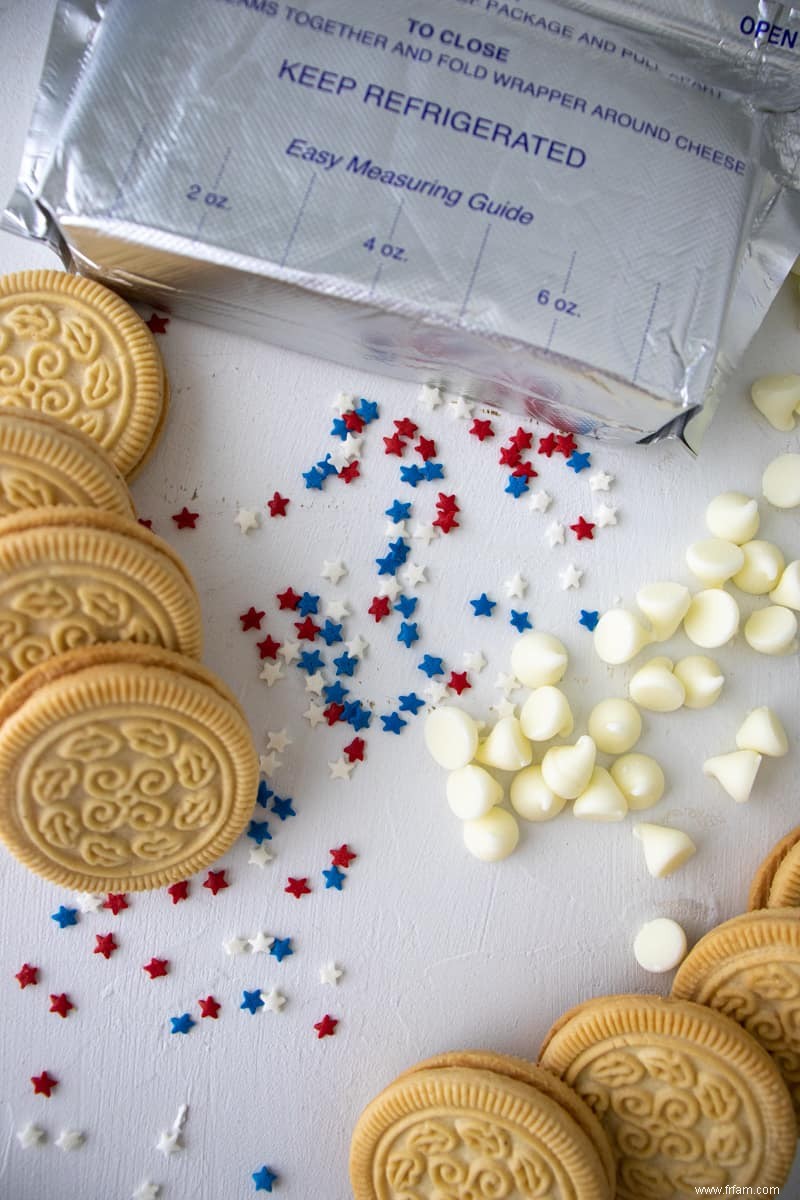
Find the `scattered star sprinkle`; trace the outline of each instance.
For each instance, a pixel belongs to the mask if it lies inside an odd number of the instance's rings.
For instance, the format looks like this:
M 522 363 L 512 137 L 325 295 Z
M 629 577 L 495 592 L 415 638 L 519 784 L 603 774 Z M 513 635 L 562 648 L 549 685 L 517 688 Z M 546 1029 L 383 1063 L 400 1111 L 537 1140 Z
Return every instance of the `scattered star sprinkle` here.
M 466 671 L 462 672 L 451 671 L 450 678 L 448 681 L 447 686 L 459 696 L 466 690 L 470 689 L 472 685 L 469 681 Z
M 262 621 L 265 615 L 265 611 L 256 610 L 252 605 L 245 613 L 240 614 L 239 618 L 243 632 L 254 629 L 260 631 Z
M 246 1010 L 252 1015 L 256 1014 L 258 1010 L 264 1007 L 264 1003 L 260 989 L 252 991 L 243 990 L 242 997 L 242 1001 L 239 1006 L 241 1010 Z
M 52 1092 L 58 1085 L 58 1080 L 53 1077 L 45 1070 L 38 1076 L 31 1077 L 31 1081 L 33 1085 L 34 1094 L 44 1096 L 49 1099 Z
M 173 905 L 188 899 L 189 887 L 189 880 L 182 880 L 170 885 L 166 890 L 170 897 Z
M 73 1129 L 63 1129 L 54 1143 L 64 1152 L 71 1152 L 76 1150 L 83 1146 L 86 1140 L 86 1135 L 81 1131 Z
M 345 843 L 339 847 L 330 849 L 331 862 L 333 866 L 342 867 L 347 870 L 353 861 L 358 857 L 356 853 L 350 850 L 348 845 Z
M 565 529 L 564 525 L 558 522 L 552 522 L 545 531 L 545 538 L 551 548 L 564 543 L 565 537 Z
M 448 399 L 448 407 L 450 414 L 453 419 L 467 419 L 471 417 L 474 406 L 472 402 L 462 395 Z
M 579 587 L 584 573 L 582 569 L 577 568 L 575 564 L 569 564 L 566 568 L 559 572 L 559 580 L 563 590 L 574 589 Z
M 495 436 L 490 420 L 483 420 L 475 418 L 471 427 L 468 432 L 482 442 L 489 438 L 493 438 Z
M 251 1174 L 256 1191 L 263 1191 L 268 1193 L 272 1193 L 274 1183 L 278 1182 L 278 1175 L 272 1171 L 265 1164 L 255 1172 Z
M 289 610 L 293 611 L 297 610 L 299 604 L 302 597 L 290 587 L 283 592 L 276 594 L 280 610 Z
M 329 773 L 329 777 L 334 780 L 340 780 L 349 781 L 350 777 L 355 765 L 354 761 L 347 761 L 342 756 L 338 759 L 328 763 Z
M 314 1024 L 314 1028 L 317 1032 L 318 1039 L 320 1039 L 334 1035 L 339 1021 L 327 1014 L 320 1021 Z
M 62 930 L 70 926 L 76 925 L 78 921 L 78 914 L 77 909 L 72 908 L 61 905 L 55 913 L 51 914 L 51 918 Z
M 76 899 L 80 913 L 94 913 L 99 912 L 103 905 L 104 899 L 103 895 L 88 893 L 76 893 Z
M 152 334 L 157 335 L 161 335 L 166 333 L 170 318 L 168 317 L 160 317 L 155 311 L 145 323 Z
M 446 685 L 441 682 L 433 681 L 426 689 L 426 694 L 430 705 L 434 707 L 441 703 L 446 699 L 448 694 Z
M 266 660 L 263 664 L 261 671 L 259 673 L 259 679 L 266 682 L 269 687 L 273 687 L 276 682 L 286 677 L 283 666 L 280 662 Z
M 252 954 L 262 953 L 266 955 L 270 951 L 275 939 L 270 935 L 263 931 L 258 931 L 253 938 L 248 939 L 248 944 Z
M 289 665 L 298 659 L 300 652 L 299 644 L 293 640 L 286 640 L 280 647 L 278 652 L 286 665 Z
M 92 953 L 101 955 L 107 960 L 111 958 L 118 946 L 112 933 L 102 935 L 96 934 L 96 944 Z
M 269 952 L 271 956 L 276 958 L 278 962 L 282 962 L 285 957 L 291 956 L 294 952 L 291 945 L 291 938 L 275 938 L 272 946 Z
M 342 969 L 340 969 L 334 961 L 325 964 L 321 967 L 319 972 L 320 982 L 327 985 L 336 986 L 343 973 Z
M 599 611 L 595 610 L 580 610 L 579 624 L 592 632 L 597 626 L 599 619 Z
M 344 563 L 340 560 L 329 561 L 325 560 L 323 563 L 323 568 L 321 572 L 321 577 L 329 581 L 336 586 L 342 579 L 348 575 L 348 569 Z
M 347 876 L 335 865 L 327 869 L 323 869 L 322 875 L 325 880 L 325 890 L 332 889 L 341 891 L 346 880 Z
M 400 583 L 394 578 L 383 580 L 380 591 L 381 596 L 389 600 L 390 604 L 394 603 L 399 595 L 401 590 Z
M 23 1149 L 26 1149 L 42 1145 L 46 1140 L 46 1133 L 42 1128 L 32 1123 L 28 1123 L 25 1127 L 20 1130 L 16 1135 L 19 1142 Z
M 550 459 L 556 448 L 555 444 L 556 438 L 553 432 L 539 439 L 538 453 L 544 455 Z
M 67 1017 L 70 1011 L 75 1009 L 75 1005 L 71 1002 L 66 994 L 51 994 L 49 998 L 51 1002 L 49 1012 L 57 1014 L 63 1018 Z
M 325 686 L 325 676 L 319 671 L 307 676 L 305 682 L 305 687 L 306 691 L 310 692 L 317 696 L 320 696 Z
M 504 581 L 503 586 L 505 593 L 508 598 L 523 598 L 528 589 L 528 582 L 518 572 L 515 575 Z
M 233 937 L 223 942 L 223 948 L 227 956 L 232 957 L 236 957 L 245 953 L 248 945 L 248 941 L 237 937 Z
M 254 847 L 249 850 L 248 864 L 257 866 L 262 868 L 269 862 L 273 860 L 274 856 L 266 846 Z
M 416 716 L 420 708 L 424 707 L 424 702 L 413 692 L 398 696 L 399 712 L 409 712 Z
M 504 698 L 489 707 L 497 714 L 498 719 L 503 719 L 507 717 L 516 715 L 516 706 L 506 697 L 502 697 Z
M 419 394 L 418 401 L 421 407 L 427 411 L 432 411 L 442 403 L 442 396 L 439 388 L 424 385 Z
M 491 617 L 493 614 L 493 610 L 496 606 L 496 602 L 489 599 L 484 591 L 478 598 L 468 601 L 474 610 L 474 617 Z
M 311 894 L 311 890 L 308 886 L 308 881 L 307 877 L 298 878 L 288 877 L 288 882 L 283 891 L 298 899 L 306 895 Z
M 148 1181 L 143 1181 L 132 1195 L 131 1200 L 158 1200 L 161 1194 L 161 1185 Z
M 234 520 L 243 535 L 246 535 L 250 530 L 258 528 L 260 524 L 260 517 L 256 511 L 240 508 Z
M 552 502 L 552 498 L 549 493 L 543 490 L 533 491 L 530 497 L 528 504 L 530 510 L 543 513 L 547 511 Z
M 514 674 L 508 674 L 500 672 L 497 676 L 495 680 L 494 686 L 503 692 L 504 696 L 508 696 L 513 692 L 519 690 L 522 686 L 520 682 Z
M 170 1017 L 171 1027 L 170 1034 L 188 1034 L 196 1023 L 188 1012 L 176 1017 Z
M 229 887 L 225 870 L 217 871 L 209 870 L 202 886 L 210 891 L 215 897 L 220 891 Z
M 566 465 L 570 468 L 577 474 L 590 467 L 591 459 L 589 453 L 579 453 L 575 450 L 566 461 Z
M 510 624 L 520 633 L 532 628 L 532 624 L 530 620 L 528 611 L 517 611 L 512 609 L 510 613 Z
M 262 997 L 265 1009 L 271 1012 L 280 1013 L 286 1003 L 286 997 L 275 988 L 271 988 L 267 993 L 262 992 Z
M 346 648 L 351 655 L 356 658 L 361 659 L 370 645 L 361 635 L 357 635 L 354 639 L 346 643 Z
M 444 667 L 442 658 L 428 654 L 424 654 L 422 661 L 418 665 L 418 669 L 427 675 L 429 679 L 435 676 L 444 674 Z
M 427 545 L 438 537 L 436 529 L 432 524 L 421 524 L 417 523 L 414 528 L 411 535 L 413 539 L 424 540 Z
M 191 512 L 184 506 L 180 512 L 172 515 L 172 519 L 175 523 L 178 529 L 190 528 L 194 529 L 200 514 Z
M 201 1018 L 210 1018 L 216 1020 L 221 1006 L 211 994 L 205 998 L 197 1000 L 200 1010 Z
M 601 504 L 595 513 L 596 521 L 598 527 L 603 528 L 617 524 L 617 515 L 618 509 L 615 505 Z
M 39 968 L 31 965 L 26 962 L 16 974 L 15 977 L 18 981 L 21 989 L 38 984 L 38 972 Z
M 472 671 L 479 674 L 483 671 L 487 664 L 487 660 L 481 651 L 465 652 L 463 656 L 463 662 L 464 666 L 468 671 Z
M 110 911 L 113 915 L 117 915 L 122 911 L 129 907 L 126 897 L 124 893 L 119 894 L 109 893 L 101 907 Z
M 596 471 L 589 479 L 589 485 L 592 492 L 603 491 L 608 491 L 610 486 L 614 481 L 614 476 L 601 471 Z
M 571 433 L 564 435 L 557 435 L 555 439 L 555 446 L 556 452 L 567 458 L 575 452 L 577 448 L 575 440 L 573 435 Z
M 578 521 L 574 524 L 570 525 L 570 529 L 574 532 L 578 541 L 585 540 L 593 540 L 593 533 L 595 525 L 585 520 L 584 516 L 579 516 Z
M 384 732 L 390 732 L 394 734 L 399 735 L 402 729 L 406 726 L 407 722 L 401 717 L 397 711 L 386 715 L 381 715 L 380 719 L 383 724 L 383 728 Z
M 271 661 L 275 661 L 281 644 L 271 637 L 271 635 L 266 635 L 268 636 L 260 642 L 256 642 L 256 646 L 259 652 L 259 656 L 261 660 L 267 659 Z

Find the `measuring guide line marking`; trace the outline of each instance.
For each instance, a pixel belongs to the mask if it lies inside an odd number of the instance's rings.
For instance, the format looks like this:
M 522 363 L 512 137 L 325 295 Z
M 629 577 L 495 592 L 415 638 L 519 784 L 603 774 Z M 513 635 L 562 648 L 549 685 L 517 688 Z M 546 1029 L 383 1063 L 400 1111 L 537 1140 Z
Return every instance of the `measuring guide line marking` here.
M 294 240 L 316 180 L 317 176 L 316 172 L 313 172 L 308 184 L 293 225 L 280 265 L 285 267 Z
M 142 142 L 147 129 L 146 122 L 142 127 L 138 135 L 113 201 L 106 212 L 106 216 L 110 218 L 114 215 L 114 210 L 122 198 L 127 181 L 130 175 L 137 157 Z
M 659 281 L 655 287 L 651 304 L 647 318 L 638 355 L 632 377 L 633 383 L 637 382 L 639 372 L 642 360 L 654 315 L 655 310 L 659 295 L 661 285 Z
M 459 315 L 459 320 L 463 319 L 473 288 L 491 228 L 490 224 L 487 224 L 480 246 L 471 274 Z
M 231 153 L 231 147 L 227 147 L 221 164 L 211 187 L 211 192 L 216 192 L 220 183 Z M 207 208 L 202 214 L 196 228 L 192 240 L 196 242 L 202 230 L 209 211 Z
M 551 346 L 556 330 L 559 318 L 555 317 L 552 322 L 548 339 L 546 345 L 546 350 L 550 350 Z
M 391 228 L 388 234 L 387 242 L 392 243 L 402 211 L 404 202 L 402 198 L 398 204 Z M 369 297 L 371 297 L 379 281 L 381 275 L 383 264 L 382 260 L 377 267 L 370 288 Z
M 576 251 L 573 251 L 571 257 L 567 272 L 562 289 L 562 295 L 566 296 L 568 287 L 570 282 L 576 258 Z

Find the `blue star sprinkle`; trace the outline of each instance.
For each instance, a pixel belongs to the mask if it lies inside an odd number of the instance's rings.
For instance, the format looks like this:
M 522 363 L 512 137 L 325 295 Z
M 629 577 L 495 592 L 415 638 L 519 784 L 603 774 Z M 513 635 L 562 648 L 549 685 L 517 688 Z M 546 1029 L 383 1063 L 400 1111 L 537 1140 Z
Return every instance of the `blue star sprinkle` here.
M 409 552 L 409 547 L 403 539 L 399 537 L 395 542 L 389 543 L 389 551 L 398 565 L 402 565 L 406 562 Z
M 196 1023 L 188 1012 L 176 1017 L 169 1017 L 172 1027 L 170 1032 L 173 1034 L 188 1034 Z
M 264 1001 L 262 997 L 261 991 L 259 989 L 252 991 L 243 990 L 243 997 L 240 1009 L 249 1011 L 254 1016 L 258 1010 L 264 1006 Z
M 257 803 L 266 809 L 269 799 L 275 794 L 268 786 L 265 780 L 261 779 L 259 783 L 257 793 Z
M 511 475 L 505 488 L 504 491 L 515 498 L 519 498 L 523 494 L 529 490 L 528 480 L 525 475 Z
M 339 643 L 343 640 L 342 635 L 342 624 L 333 622 L 328 618 L 320 630 L 320 635 L 325 642 L 327 646 L 330 646 Z
M 297 664 L 297 668 L 312 675 L 324 668 L 324 661 L 319 650 L 312 651 L 302 651 L 299 657 Z
M 394 605 L 394 610 L 400 612 L 404 619 L 406 619 L 412 616 L 417 606 L 418 598 L 401 595 Z
M 418 668 L 422 671 L 430 678 L 435 676 L 444 674 L 443 658 L 425 654 L 422 661 L 418 664 Z
M 330 436 L 335 436 L 339 438 L 343 441 L 346 440 L 349 431 L 345 422 L 342 417 L 338 417 L 333 420 L 332 429 L 331 427 Z
M 593 610 L 580 610 L 579 624 L 585 627 L 587 630 L 592 631 L 596 628 L 599 620 L 599 611 Z
M 293 954 L 293 950 L 291 944 L 291 938 L 280 939 L 276 938 L 273 942 L 272 946 L 269 951 L 270 955 L 276 958 L 278 962 L 282 962 L 284 958 Z
M 411 502 L 405 502 L 395 499 L 390 507 L 385 510 L 385 515 L 388 516 L 393 523 L 397 523 L 410 517 L 411 509 Z
M 566 466 L 571 468 L 576 474 L 590 467 L 591 463 L 591 458 L 590 453 L 580 453 L 576 450 L 566 461 Z
M 420 469 L 418 465 L 414 464 L 401 466 L 400 471 L 401 481 L 409 484 L 415 488 L 420 481 L 425 478 L 425 471 Z
M 401 624 L 400 629 L 397 635 L 397 641 L 402 643 L 409 649 L 419 638 L 417 623 L 410 623 L 403 621 Z
M 372 716 L 371 712 L 362 705 L 360 701 L 354 701 L 347 704 L 342 718 L 357 732 L 365 728 L 369 727 Z
M 78 920 L 78 914 L 77 909 L 66 907 L 62 905 L 55 913 L 51 914 L 51 919 L 62 929 L 77 924 Z
M 399 696 L 399 710 L 402 712 L 409 712 L 413 715 L 417 715 L 420 708 L 424 707 L 424 701 L 413 692 L 408 694 Z
M 474 610 L 474 616 L 479 617 L 483 616 L 492 617 L 494 607 L 496 606 L 496 602 L 490 600 L 485 592 L 478 598 L 469 601 Z
M 378 417 L 379 411 L 377 403 L 368 400 L 364 398 L 360 398 L 358 405 L 355 407 L 355 411 L 365 424 L 369 424 Z
M 337 474 L 337 470 L 331 460 L 331 455 L 327 454 L 324 459 L 317 462 L 316 467 L 320 474 L 323 480 L 329 476 Z
M 387 575 L 395 576 L 399 563 L 392 554 L 388 554 L 380 558 L 376 558 L 375 561 L 379 569 L 378 576 Z
M 247 837 L 253 840 L 256 844 L 260 845 L 266 840 L 272 840 L 272 836 L 269 830 L 268 822 L 251 820 L 247 830 Z
M 309 615 L 317 615 L 320 597 L 305 591 L 302 595 L 298 603 L 297 610 L 301 617 L 305 617 Z
M 442 464 L 428 459 L 424 464 L 423 471 L 425 479 L 429 481 L 444 479 L 444 470 Z
M 342 703 L 348 693 L 348 689 L 338 680 L 334 684 L 326 685 L 323 689 L 323 694 L 327 703 Z
M 332 888 L 338 891 L 342 890 L 343 884 L 346 879 L 345 873 L 335 866 L 324 870 L 323 869 L 322 874 L 325 880 L 325 890 Z
M 383 731 L 393 733 L 399 735 L 402 729 L 408 723 L 401 717 L 397 711 L 390 714 L 386 715 L 381 715 L 380 718 L 383 724 Z
M 359 663 L 359 659 L 346 652 L 333 660 L 337 676 L 345 676 L 349 677 L 353 675 Z
M 308 472 L 302 472 L 302 476 L 305 481 L 306 490 L 322 490 L 323 482 L 323 476 L 316 467 L 312 467 Z
M 278 1175 L 271 1171 L 265 1164 L 260 1169 L 252 1174 L 253 1179 L 256 1191 L 263 1191 L 268 1193 L 272 1193 L 272 1186 L 278 1179 Z
M 270 811 L 279 817 L 283 821 L 291 817 L 296 816 L 296 812 L 292 806 L 294 801 L 291 797 L 285 798 L 275 795 Z
M 517 611 L 512 609 L 510 615 L 510 623 L 517 631 L 521 633 L 532 628 L 532 624 L 530 621 L 528 611 Z

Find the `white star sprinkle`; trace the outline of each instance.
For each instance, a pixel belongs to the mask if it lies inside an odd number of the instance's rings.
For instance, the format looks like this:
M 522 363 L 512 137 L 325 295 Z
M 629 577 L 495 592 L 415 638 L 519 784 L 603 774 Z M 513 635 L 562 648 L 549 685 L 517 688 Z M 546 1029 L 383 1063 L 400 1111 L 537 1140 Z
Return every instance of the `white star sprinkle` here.
M 242 534 L 245 535 L 251 530 L 259 527 L 260 523 L 260 519 L 258 513 L 252 510 L 240 508 L 234 521 L 239 527 Z
M 340 757 L 339 759 L 328 763 L 329 771 L 329 775 L 331 779 L 349 781 L 351 773 L 354 769 L 355 763 L 351 763 Z
M 427 411 L 432 411 L 442 403 L 442 396 L 439 388 L 424 384 L 418 396 L 418 403 Z
M 408 536 L 407 529 L 407 523 L 405 519 L 397 522 L 388 521 L 384 529 L 384 536 L 391 538 L 405 538 Z
M 341 443 L 342 449 L 349 459 L 359 458 L 360 456 L 363 438 L 350 433 L 347 436 Z
M 277 653 L 280 655 L 286 665 L 293 663 L 299 658 L 300 650 L 298 641 L 286 640 L 279 648 Z
M 88 893 L 80 893 L 75 893 L 75 901 L 81 913 L 95 913 L 100 911 L 106 898 L 104 895 L 100 895 Z
M 313 729 L 320 724 L 325 722 L 324 711 L 324 707 L 312 701 L 303 715 Z
M 559 580 L 563 590 L 573 589 L 577 589 L 580 585 L 584 572 L 573 564 L 569 564 L 565 569 L 559 572 Z
M 618 506 L 612 505 L 604 504 L 599 505 L 595 513 L 595 520 L 598 527 L 602 528 L 617 524 L 617 518 Z
M 254 937 L 248 939 L 248 943 L 253 954 L 260 953 L 268 953 L 274 943 L 274 937 L 267 934 L 263 931 L 259 931 Z
M 435 707 L 443 702 L 448 696 L 448 690 L 446 685 L 439 681 L 434 680 L 426 687 L 426 695 L 431 706 Z
M 516 706 L 506 697 L 505 697 L 489 707 L 497 714 L 498 719 L 502 719 L 506 717 L 516 715 Z
M 418 586 L 427 582 L 426 568 L 416 562 L 410 561 L 401 571 L 403 578 L 403 586 L 409 588 L 413 588 Z
M 163 1153 L 165 1157 L 169 1157 L 183 1149 L 183 1144 L 180 1139 L 180 1132 L 174 1129 L 162 1131 L 159 1137 L 156 1148 Z
M 333 401 L 331 407 L 337 411 L 341 415 L 352 410 L 357 399 L 356 395 L 351 393 L 340 392 Z
M 448 399 L 448 406 L 450 414 L 453 419 L 466 419 L 471 417 L 474 406 L 474 404 L 462 395 Z
M 40 1127 L 32 1123 L 29 1123 L 17 1133 L 17 1137 L 21 1146 L 26 1149 L 43 1144 L 46 1140 L 46 1132 Z
M 282 664 L 276 661 L 265 661 L 259 674 L 259 678 L 267 683 L 270 688 L 278 681 L 285 678 L 284 670 Z
M 132 1200 L 157 1200 L 161 1194 L 161 1185 L 153 1183 L 149 1181 L 143 1181 L 132 1195 Z
M 335 586 L 348 574 L 348 569 L 341 559 L 332 561 L 324 560 L 321 573 L 321 577 L 329 581 Z
M 321 983 L 336 986 L 343 974 L 343 970 L 337 966 L 335 962 L 332 961 L 321 966 L 319 974 Z
M 512 692 L 520 689 L 522 685 L 518 679 L 512 674 L 499 673 L 495 681 L 494 686 L 502 691 L 506 698 Z
M 400 582 L 393 577 L 382 582 L 381 585 L 379 595 L 388 597 L 393 604 L 396 600 L 401 590 Z
M 331 461 L 333 466 L 339 471 L 347 465 L 351 456 L 344 447 L 344 444 L 340 442 L 336 445 L 331 453 Z
M 364 655 L 370 644 L 359 634 L 352 640 L 345 643 L 346 649 L 351 656 L 361 659 Z
M 247 952 L 248 941 L 239 937 L 234 937 L 223 942 L 223 948 L 226 954 L 231 957 L 239 956 Z
M 276 989 L 272 988 L 269 992 L 261 992 L 261 996 L 266 1010 L 271 1012 L 280 1013 L 286 1002 L 286 997 Z
M 259 756 L 259 771 L 268 777 L 274 774 L 277 769 L 282 765 L 274 750 Z
M 559 544 L 564 544 L 565 536 L 565 529 L 564 525 L 558 522 L 553 522 L 547 529 L 544 536 L 551 548 Z
M 71 1129 L 63 1129 L 59 1135 L 55 1143 L 60 1149 L 66 1152 L 71 1152 L 77 1150 L 85 1143 L 86 1136 L 82 1131 Z
M 269 862 L 273 860 L 274 856 L 263 843 L 261 846 L 250 846 L 249 853 L 248 864 L 257 866 L 262 868 Z
M 436 540 L 438 536 L 437 529 L 431 524 L 425 524 L 417 523 L 414 528 L 411 535 L 415 539 L 424 540 L 429 545 L 432 540 Z
M 504 581 L 503 585 L 507 598 L 523 598 L 528 589 L 528 582 L 517 572 L 514 576 Z
M 347 601 L 339 600 L 328 600 L 325 606 L 325 615 L 335 621 L 341 621 L 347 618 L 351 612 L 349 605 Z
M 279 753 L 283 753 L 292 743 L 292 739 L 288 736 L 286 728 L 279 731 L 267 731 L 267 749 L 271 751 L 273 750 Z
M 533 491 L 529 500 L 529 509 L 543 513 L 547 511 L 552 502 L 552 496 L 544 490 Z
M 602 471 L 598 471 L 589 477 L 589 485 L 592 492 L 603 491 L 608 491 L 610 486 L 614 481 L 615 477 Z
M 322 672 L 318 672 L 306 674 L 305 685 L 305 690 L 318 696 L 322 694 L 322 690 L 326 685 L 326 681 Z
M 473 671 L 477 673 L 481 673 L 487 665 L 487 660 L 481 651 L 475 652 L 465 652 L 463 656 L 463 666 L 469 671 Z

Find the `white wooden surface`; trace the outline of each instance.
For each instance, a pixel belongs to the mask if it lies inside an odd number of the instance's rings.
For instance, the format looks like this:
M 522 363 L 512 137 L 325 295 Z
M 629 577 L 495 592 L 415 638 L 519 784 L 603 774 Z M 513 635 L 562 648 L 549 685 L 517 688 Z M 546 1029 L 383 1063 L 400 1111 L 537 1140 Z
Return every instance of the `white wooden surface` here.
M 618 450 L 586 443 L 594 464 L 617 477 L 608 498 L 620 506 L 618 526 L 599 531 L 595 541 L 549 549 L 542 535 L 550 521 L 590 517 L 589 471 L 576 477 L 559 460 L 534 459 L 555 504 L 545 517 L 505 495 L 497 448 L 517 422 L 496 419 L 497 438 L 482 446 L 444 412 L 422 413 L 414 389 L 177 321 L 161 343 L 173 384 L 173 405 L 161 445 L 133 489 L 139 510 L 183 553 L 197 580 L 205 616 L 208 662 L 233 686 L 247 708 L 256 739 L 285 726 L 293 740 L 274 785 L 297 800 L 298 816 L 282 825 L 273 817 L 275 860 L 262 871 L 247 864 L 249 843 L 243 840 L 222 860 L 233 886 L 215 898 L 195 881 L 190 901 L 174 908 L 164 892 L 134 897 L 122 916 L 85 915 L 77 928 L 59 932 L 48 915 L 71 898 L 0 855 L 0 1195 L 11 1200 L 125 1200 L 145 1178 L 163 1185 L 163 1197 L 239 1198 L 254 1194 L 250 1174 L 265 1162 L 280 1174 L 278 1196 L 345 1200 L 349 1133 L 362 1105 L 407 1064 L 444 1048 L 478 1046 L 533 1056 L 550 1023 L 566 1006 L 602 992 L 667 989 L 670 980 L 647 977 L 632 960 L 631 940 L 642 921 L 660 913 L 679 917 L 692 939 L 743 908 L 750 876 L 767 848 L 797 821 L 798 661 L 758 658 L 740 638 L 718 654 L 729 680 L 722 701 L 709 712 L 647 718 L 642 746 L 665 764 L 670 790 L 651 818 L 684 827 L 700 845 L 697 857 L 668 882 L 649 879 L 628 822 L 612 827 L 580 825 L 567 813 L 551 825 L 527 827 L 515 857 L 493 868 L 468 858 L 444 798 L 444 774 L 424 757 L 421 715 L 398 737 L 367 730 L 367 758 L 348 784 L 329 781 L 327 764 L 353 735 L 347 727 L 310 729 L 301 716 L 308 699 L 298 670 L 270 691 L 259 679 L 254 634 L 241 635 L 237 616 L 252 603 L 269 611 L 265 627 L 280 641 L 291 632 L 289 614 L 277 612 L 273 594 L 288 585 L 351 601 L 348 637 L 362 632 L 371 646 L 352 691 L 382 712 L 426 681 L 415 665 L 427 650 L 459 670 L 463 652 L 481 649 L 490 663 L 464 702 L 476 715 L 487 716 L 514 637 L 501 582 L 519 569 L 532 585 L 523 603 L 537 626 L 562 636 L 573 656 L 565 684 L 580 723 L 603 694 L 621 694 L 630 671 L 603 668 L 577 618 L 580 608 L 604 610 L 649 579 L 687 578 L 682 556 L 687 542 L 703 534 L 703 506 L 718 491 L 735 488 L 758 495 L 761 470 L 775 454 L 798 446 L 798 435 L 777 435 L 750 409 L 746 386 L 760 372 L 800 370 L 797 311 L 784 293 L 752 348 L 696 463 L 676 446 Z M 378 585 L 374 560 L 385 544 L 383 511 L 395 496 L 413 500 L 416 519 L 432 520 L 435 488 L 400 485 L 397 459 L 383 456 L 381 435 L 407 414 L 434 440 L 462 509 L 462 529 L 428 547 L 414 541 L 411 556 L 429 566 L 430 584 L 419 589 L 421 642 L 410 652 L 394 641 L 399 619 L 375 627 L 365 610 Z M 42 0 L 0 0 L 0 197 L 10 192 L 44 50 L 52 5 Z M 753 801 L 738 808 L 700 773 L 702 758 L 733 747 L 735 730 L 749 707 L 771 703 L 785 720 L 796 749 L 786 760 L 765 763 Z M 330 401 L 340 388 L 378 400 L 382 421 L 369 429 L 360 482 L 308 493 L 299 474 L 329 449 Z M 222 940 L 260 930 L 294 938 L 295 955 L 287 960 L 224 956 Z M 261 509 L 276 488 L 293 499 L 288 515 L 243 538 L 232 521 L 239 505 Z M 764 507 L 761 536 L 779 542 L 789 559 L 800 555 L 799 517 Z M 342 894 L 321 890 L 328 849 L 346 840 L 359 853 Z M 188 1037 L 170 1036 L 168 1020 L 211 992 L 223 1005 L 218 1022 L 201 1021 Z M 55 264 L 45 252 L 0 234 L 0 272 Z M 283 1014 L 240 1012 L 241 990 L 277 986 L 289 999 Z M 186 1102 L 185 1150 L 167 1159 L 154 1147 Z M 47 1146 L 23 1152 L 14 1134 L 30 1120 L 47 1128 Z M 336 589 L 319 578 L 322 561 L 339 556 L 349 564 L 350 575 Z M 51 1100 L 33 1096 L 29 1076 L 46 1068 L 62 1082 Z M 48 1013 L 47 993 L 64 990 L 78 1007 L 65 1022 Z M 115 931 L 121 948 L 109 963 L 91 952 L 95 933 Z M 476 620 L 466 602 L 484 590 L 500 603 L 492 620 Z M 65 1126 L 87 1132 L 84 1149 L 65 1155 L 53 1142 Z M 202 514 L 196 531 L 176 532 L 169 516 L 185 503 Z M 21 992 L 12 976 L 26 960 L 42 967 L 42 984 Z M 556 574 L 571 560 L 586 571 L 580 590 L 562 592 Z M 288 875 L 310 875 L 314 893 L 298 901 L 282 891 Z M 346 971 L 337 989 L 319 984 L 318 968 L 332 958 Z M 170 958 L 170 976 L 151 982 L 140 968 L 153 955 Z M 327 1012 L 341 1019 L 335 1038 L 318 1041 L 312 1027 Z M 680 635 L 666 652 L 692 652 Z

